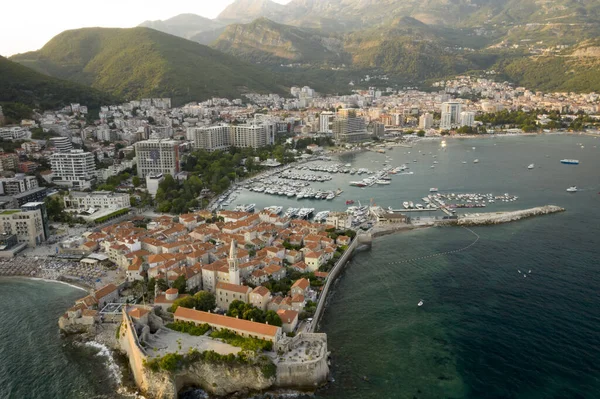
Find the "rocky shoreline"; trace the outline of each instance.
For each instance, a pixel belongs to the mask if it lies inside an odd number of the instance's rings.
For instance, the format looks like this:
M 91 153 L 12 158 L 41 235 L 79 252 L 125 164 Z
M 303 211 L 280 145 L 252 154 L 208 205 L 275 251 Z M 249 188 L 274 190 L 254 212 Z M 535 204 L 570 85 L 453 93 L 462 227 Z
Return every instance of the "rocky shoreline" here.
M 493 225 L 507 223 L 520 220 L 531 217 L 552 214 L 566 211 L 561 207 L 553 205 L 547 205 L 545 206 L 537 207 L 523 210 L 503 212 L 483 213 L 479 213 L 472 215 L 468 215 L 462 216 L 453 221 L 445 222 L 444 224 L 463 226 L 472 226 Z

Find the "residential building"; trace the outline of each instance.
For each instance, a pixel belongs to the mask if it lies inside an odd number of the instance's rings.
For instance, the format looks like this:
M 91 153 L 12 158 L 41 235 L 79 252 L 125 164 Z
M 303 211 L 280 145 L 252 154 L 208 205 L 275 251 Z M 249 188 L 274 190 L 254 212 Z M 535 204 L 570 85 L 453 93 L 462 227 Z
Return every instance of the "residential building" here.
M 455 126 L 459 125 L 461 121 L 461 116 L 462 104 L 458 102 L 446 102 L 442 104 L 441 111 L 441 116 L 440 129 L 444 130 L 448 130 Z
M 371 132 L 372 135 L 378 137 L 383 137 L 385 134 L 385 125 L 382 123 L 377 122 L 373 122 L 370 126 Z
M 0 128 L 0 138 L 7 141 L 12 140 L 20 140 L 28 138 L 29 130 L 22 127 L 7 127 L 5 128 Z
M 14 195 L 29 191 L 39 187 L 37 179 L 35 176 L 27 176 L 23 174 L 17 174 L 12 178 L 0 178 L 0 195 L 14 196 Z
M 96 168 L 93 154 L 79 149 L 66 152 L 53 153 L 50 158 L 53 175 L 53 183 L 63 186 L 70 187 L 77 189 L 90 189 L 92 184 L 96 179 Z
M 70 138 L 68 137 L 64 137 L 60 136 L 62 137 L 54 137 L 50 138 L 51 147 L 55 148 L 55 151 L 65 153 L 70 152 L 73 148 L 72 142 Z
M 47 238 L 45 234 L 42 213 L 40 210 L 29 210 L 13 209 L 0 211 L 0 234 L 16 235 L 19 243 L 25 243 L 30 247 L 35 247 L 45 241 Z
M 210 152 L 220 150 L 226 150 L 232 145 L 231 134 L 231 127 L 228 125 L 218 125 L 220 126 L 200 127 L 196 127 L 188 128 L 188 136 L 193 142 L 194 149 L 203 149 Z
M 238 300 L 248 304 L 249 300 L 249 295 L 252 291 L 251 287 L 246 286 L 227 283 L 219 282 L 216 287 L 216 301 L 217 305 L 220 309 L 227 310 L 229 306 L 234 300 Z
M 294 332 L 298 324 L 298 319 L 299 313 L 294 310 L 287 310 L 281 309 L 276 312 L 280 318 L 282 322 L 282 329 L 284 333 L 290 333 Z
M 73 209 L 86 210 L 90 208 L 101 209 L 115 209 L 130 208 L 130 196 L 126 193 L 114 193 L 106 191 L 95 191 L 90 193 L 73 191 L 64 197 L 64 204 L 66 209 Z
M 179 142 L 168 139 L 150 139 L 135 143 L 135 148 L 137 160 L 137 171 L 139 177 L 144 178 L 149 175 L 169 174 L 174 176 L 180 172 L 180 165 Z
M 433 115 L 429 113 L 425 113 L 419 117 L 419 128 L 424 130 L 432 128 L 433 124 Z
M 475 113 L 470 111 L 462 111 L 460 115 L 460 125 L 463 126 L 467 126 L 471 127 L 475 125 Z
M 277 344 L 283 337 L 283 331 L 281 327 L 220 315 L 213 313 L 199 311 L 182 307 L 178 307 L 174 315 L 175 321 L 191 322 L 197 325 L 207 324 L 214 328 L 219 330 L 226 329 L 244 337 L 250 337 L 267 340 Z
M 232 146 L 237 147 L 245 147 L 258 148 L 274 144 L 277 130 L 277 125 L 272 123 L 265 122 L 242 125 L 222 125 L 209 127 L 189 128 L 187 136 L 192 140 L 195 148 L 210 151 L 222 150 L 227 149 Z
M 249 295 L 249 303 L 254 306 L 264 311 L 267 309 L 268 304 L 271 299 L 271 293 L 266 287 L 262 286 L 257 286 Z
M 21 210 L 26 211 L 31 211 L 33 212 L 38 211 L 41 213 L 42 225 L 46 241 L 50 236 L 50 228 L 49 221 L 46 204 L 42 201 L 32 201 L 21 205 Z
M 330 225 L 337 229 L 341 230 L 350 228 L 352 225 L 352 216 L 345 212 L 332 212 L 327 216 L 326 223 L 328 225 Z
M 0 171 L 12 171 L 17 170 L 19 159 L 19 157 L 15 154 L 10 153 L 6 153 L 4 154 L 0 154 Z
M 348 117 L 339 117 L 334 120 L 332 127 L 333 133 L 333 137 L 340 142 L 349 142 L 347 143 L 357 142 L 368 139 L 370 136 L 366 129 L 365 120 L 360 117 L 355 117 L 354 110 L 348 114 Z
M 319 116 L 319 132 L 324 133 L 333 133 L 333 123 L 335 119 L 335 112 L 326 111 L 322 112 Z

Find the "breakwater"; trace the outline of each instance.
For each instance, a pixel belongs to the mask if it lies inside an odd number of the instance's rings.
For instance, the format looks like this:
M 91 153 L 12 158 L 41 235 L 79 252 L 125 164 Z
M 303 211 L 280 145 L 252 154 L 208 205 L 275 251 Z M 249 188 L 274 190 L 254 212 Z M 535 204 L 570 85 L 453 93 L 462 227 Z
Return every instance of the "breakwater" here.
M 532 208 L 523 210 L 504 212 L 480 213 L 462 216 L 455 220 L 441 222 L 442 225 L 474 226 L 502 224 L 520 220 L 531 217 L 556 213 L 565 211 L 565 209 L 561 207 L 553 205 L 547 205 L 545 206 Z

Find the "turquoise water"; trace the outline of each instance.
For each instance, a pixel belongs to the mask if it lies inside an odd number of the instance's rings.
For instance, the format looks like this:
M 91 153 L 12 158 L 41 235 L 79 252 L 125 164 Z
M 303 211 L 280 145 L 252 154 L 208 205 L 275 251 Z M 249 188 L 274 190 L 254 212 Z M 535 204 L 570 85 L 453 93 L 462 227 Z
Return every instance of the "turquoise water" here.
M 395 176 L 391 186 L 362 189 L 346 186 L 355 177 L 339 174 L 328 187 L 342 187 L 346 192 L 335 201 L 313 201 L 311 206 L 321 209 L 342 209 L 346 198 L 398 208 L 404 200 L 418 201 L 433 186 L 441 191 L 510 193 L 520 197 L 516 203 L 498 203 L 485 211 L 526 208 L 548 204 L 564 206 L 568 212 L 497 226 L 472 229 L 481 238 L 467 251 L 424 259 L 417 258 L 469 246 L 477 237 L 463 228 L 429 228 L 376 239 L 372 251 L 357 253 L 336 285 L 322 322 L 322 331 L 328 332 L 334 382 L 317 393 L 317 398 L 497 398 L 599 398 L 600 394 L 600 280 L 598 273 L 600 233 L 600 174 L 599 139 L 585 136 L 545 136 L 471 140 L 449 140 L 444 152 L 439 141 L 421 142 L 411 149 L 399 148 L 385 154 L 367 153 L 343 157 L 342 162 L 377 170 L 386 155 L 394 158 L 392 164 L 410 163 L 414 176 Z M 57 333 L 56 319 L 81 293 L 63 285 L 21 280 L 0 280 L 0 299 L 3 324 L 0 331 L 0 398 L 65 398 L 114 397 L 114 389 L 102 360 L 87 349 L 65 345 Z M 259 206 L 275 205 L 298 206 L 298 202 L 254 193 L 240 196 L 239 203 L 255 202 Z M 560 165 L 561 158 L 580 159 L 580 166 Z M 581 191 L 569 195 L 564 189 L 576 184 Z M 431 170 L 432 154 L 437 154 L 438 166 Z M 426 302 L 422 308 L 415 305 L 421 298 Z M 526 170 L 530 163 L 537 164 L 533 171 Z

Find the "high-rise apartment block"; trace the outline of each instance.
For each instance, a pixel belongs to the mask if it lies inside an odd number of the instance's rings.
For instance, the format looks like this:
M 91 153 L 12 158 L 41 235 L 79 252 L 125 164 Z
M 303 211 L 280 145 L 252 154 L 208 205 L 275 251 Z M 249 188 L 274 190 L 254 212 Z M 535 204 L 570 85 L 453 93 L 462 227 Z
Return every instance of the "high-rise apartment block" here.
M 320 114 L 319 119 L 319 132 L 324 133 L 332 133 L 333 131 L 333 122 L 335 118 L 335 112 L 325 111 Z
M 433 116 L 429 113 L 425 113 L 419 117 L 419 128 L 422 129 L 430 129 L 433 125 Z
M 460 115 L 460 121 L 461 119 L 460 125 L 463 126 L 467 126 L 471 127 L 475 125 L 475 113 L 470 111 L 462 111 Z
M 150 139 L 135 143 L 135 148 L 137 160 L 137 170 L 139 178 L 144 178 L 148 175 L 170 174 L 174 176 L 180 172 L 180 165 L 179 142 L 168 139 Z
M 333 136 L 337 141 L 350 143 L 353 142 L 357 142 L 368 139 L 370 136 L 366 129 L 365 120 L 360 117 L 356 117 L 354 111 L 351 112 L 347 113 L 346 112 L 344 117 L 339 117 L 334 120 L 332 128 L 333 130 Z
M 50 158 L 52 173 L 53 171 L 53 183 L 63 186 L 70 187 L 77 189 L 90 189 L 92 184 L 96 179 L 96 170 L 94 154 L 78 149 L 67 152 L 60 152 L 52 154 Z
M 442 104 L 441 113 L 441 117 L 440 128 L 444 130 L 448 130 L 460 124 L 460 116 L 462 109 L 462 104 L 458 102 L 446 102 Z
M 224 125 L 205 127 L 193 127 L 188 129 L 187 135 L 193 142 L 194 147 L 198 149 L 204 149 L 208 151 L 227 150 L 230 146 L 244 148 L 244 147 L 259 148 L 274 144 L 277 125 L 270 123 L 261 123 L 263 124 L 231 125 Z

